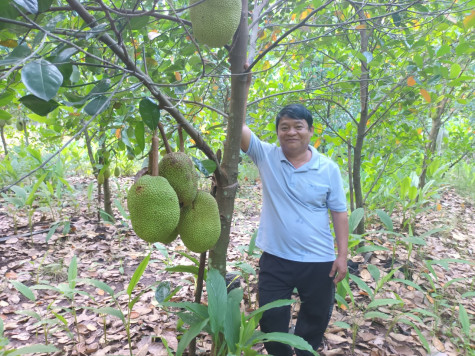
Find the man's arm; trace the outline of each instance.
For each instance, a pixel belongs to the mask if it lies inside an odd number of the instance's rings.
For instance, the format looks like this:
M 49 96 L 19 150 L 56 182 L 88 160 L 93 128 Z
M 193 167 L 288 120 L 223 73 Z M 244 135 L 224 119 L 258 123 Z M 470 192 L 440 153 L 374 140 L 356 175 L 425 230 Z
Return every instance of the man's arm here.
M 241 149 L 246 153 L 248 149 L 250 144 L 251 136 L 251 131 L 247 125 L 246 124 L 246 108 L 245 106 L 245 113 L 243 118 L 242 127 L 241 145 Z M 247 107 L 247 101 L 249 89 L 251 83 L 252 77 L 251 73 L 249 73 L 247 77 L 246 84 L 246 105 Z M 250 66 L 247 62 L 244 66 L 245 71 Z
M 336 239 L 338 250 L 338 254 L 336 259 L 334 262 L 330 273 L 330 277 L 335 276 L 334 281 L 335 285 L 346 277 L 347 269 L 348 240 L 349 231 L 348 218 L 348 212 L 339 212 L 331 211 L 332 218 Z

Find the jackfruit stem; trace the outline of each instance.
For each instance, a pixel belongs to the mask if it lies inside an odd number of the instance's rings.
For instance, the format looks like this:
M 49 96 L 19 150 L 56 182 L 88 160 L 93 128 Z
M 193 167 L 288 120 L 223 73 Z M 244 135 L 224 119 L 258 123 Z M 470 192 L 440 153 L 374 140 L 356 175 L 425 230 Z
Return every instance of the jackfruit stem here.
M 167 153 L 171 153 L 172 151 L 167 139 L 165 131 L 163 126 L 159 121 L 158 126 L 158 127 L 160 131 L 165 148 Z
M 151 170 L 151 172 L 150 172 L 152 176 L 157 176 L 159 175 L 158 162 L 158 154 L 159 140 L 155 130 L 153 138 L 152 139 L 152 146 L 150 154 Z
M 184 142 L 183 133 L 183 129 L 181 125 L 179 125 L 178 128 L 179 144 L 179 148 L 180 152 L 184 153 Z

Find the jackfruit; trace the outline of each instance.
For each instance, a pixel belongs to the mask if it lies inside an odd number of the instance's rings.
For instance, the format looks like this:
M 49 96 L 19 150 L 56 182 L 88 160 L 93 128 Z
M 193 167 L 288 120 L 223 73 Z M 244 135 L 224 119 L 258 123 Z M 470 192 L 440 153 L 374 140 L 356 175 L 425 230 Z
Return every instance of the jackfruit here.
M 215 245 L 220 235 L 221 229 L 219 210 L 216 200 L 209 193 L 202 191 L 198 191 L 196 198 L 191 205 L 182 208 L 177 230 L 185 246 L 191 251 L 201 253 L 207 251 Z
M 104 177 L 105 179 L 109 179 L 111 175 L 110 168 L 109 169 L 108 165 L 104 171 Z
M 24 122 L 22 121 L 17 121 L 16 123 L 16 127 L 18 131 L 24 131 Z
M 98 184 L 102 184 L 100 185 L 104 184 L 105 176 L 104 178 L 104 173 L 102 171 L 98 174 L 97 178 Z
M 193 202 L 196 196 L 198 189 L 198 176 L 194 167 L 194 165 L 190 158 L 185 153 L 179 152 L 173 152 L 165 155 L 159 163 L 159 175 L 166 178 L 177 194 L 180 204 L 187 206 Z
M 167 244 L 171 243 L 173 241 L 178 237 L 178 234 L 177 227 L 169 236 L 161 241 L 160 242 L 166 245 Z
M 137 180 L 131 187 L 128 192 L 127 199 L 127 204 L 133 229 L 139 238 L 149 242 L 158 242 L 167 243 L 170 236 L 176 228 L 180 217 L 180 209 L 178 199 L 176 193 L 168 182 L 164 177 L 156 176 L 144 175 Z
M 192 24 L 193 34 L 199 42 L 203 43 L 211 47 L 221 47 L 230 42 L 239 25 L 241 16 L 242 5 L 241 0 L 205 0 L 204 2 L 190 8 L 190 19 Z M 201 0 L 190 0 L 191 5 Z
M 116 166 L 114 170 L 114 173 L 115 177 L 119 177 L 120 175 L 120 167 Z

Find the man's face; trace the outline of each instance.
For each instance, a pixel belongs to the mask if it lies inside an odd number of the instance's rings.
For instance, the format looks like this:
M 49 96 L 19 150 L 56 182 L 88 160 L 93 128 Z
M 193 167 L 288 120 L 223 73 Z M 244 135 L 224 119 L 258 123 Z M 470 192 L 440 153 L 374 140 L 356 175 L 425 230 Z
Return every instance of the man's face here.
M 314 131 L 313 126 L 309 129 L 308 124 L 304 119 L 293 119 L 285 116 L 280 119 L 279 124 L 277 129 L 277 133 L 279 141 L 284 153 L 292 153 L 292 154 L 305 152 L 307 149 Z

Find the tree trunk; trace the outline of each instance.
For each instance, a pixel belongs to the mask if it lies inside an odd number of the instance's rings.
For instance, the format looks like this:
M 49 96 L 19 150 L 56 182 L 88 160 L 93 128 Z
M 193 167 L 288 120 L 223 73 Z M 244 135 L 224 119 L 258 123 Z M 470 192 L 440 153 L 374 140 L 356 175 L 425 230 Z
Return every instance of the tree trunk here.
M 110 215 L 113 220 L 114 218 L 112 207 L 111 193 L 110 186 L 110 182 L 109 178 L 104 178 L 104 182 L 103 186 L 104 192 L 104 200 L 103 204 L 105 212 Z
M 92 150 L 91 143 L 91 139 L 89 136 L 87 129 L 84 132 L 85 139 L 86 143 L 86 146 L 91 165 L 92 166 L 94 175 L 97 176 L 97 172 L 96 172 L 94 155 Z
M 26 121 L 24 121 L 23 127 L 25 142 L 25 146 L 28 147 L 29 145 L 29 143 L 28 134 Z
M 361 171 L 361 167 L 362 151 L 364 142 L 366 126 L 368 121 L 369 84 L 369 69 L 366 61 L 360 60 L 361 64 L 360 89 L 360 104 L 361 102 L 360 119 L 357 128 L 357 133 L 356 142 L 354 148 L 353 181 L 355 197 L 356 208 L 364 207 L 364 202 L 360 171 Z M 359 30 L 361 35 L 360 44 L 360 52 L 363 53 L 368 51 L 368 42 L 369 34 L 368 29 L 364 28 Z M 356 229 L 358 234 L 364 234 L 364 216 Z M 366 20 L 365 14 L 359 9 L 358 13 L 360 20 Z M 360 21 L 364 25 L 366 21 Z
M 4 148 L 5 156 L 9 155 L 8 154 L 7 144 L 4 134 L 4 127 L 2 127 L 4 126 L 0 127 L 0 131 L 2 142 Z
M 431 130 L 429 136 L 429 141 L 425 149 L 424 157 L 422 167 L 422 171 L 419 177 L 419 184 L 418 188 L 421 189 L 425 186 L 426 182 L 427 170 L 428 166 L 431 164 L 433 155 L 436 149 L 437 145 L 437 139 L 440 129 L 442 125 L 442 116 L 445 110 L 445 107 L 449 99 L 444 98 L 438 107 L 436 111 L 432 117 L 432 125 Z
M 221 222 L 221 235 L 216 245 L 210 252 L 210 257 L 211 266 L 219 271 L 224 277 L 226 270 L 226 264 L 227 250 L 229 243 L 230 228 L 234 209 L 234 201 L 238 185 L 237 179 L 238 173 L 238 166 L 240 155 L 240 144 L 242 129 L 242 123 L 244 119 L 247 96 L 246 85 L 247 75 L 240 76 L 236 75 L 244 72 L 244 66 L 246 61 L 248 38 L 248 1 L 242 0 L 242 9 L 240 26 L 235 36 L 230 54 L 231 70 L 232 75 L 231 80 L 231 89 L 230 112 L 227 125 L 227 134 L 223 152 L 223 158 L 221 166 L 223 174 L 217 175 L 216 180 L 217 185 L 216 198 L 220 212 Z
M 347 157 L 348 163 L 348 176 L 349 184 L 350 204 L 350 209 L 352 213 L 355 210 L 354 203 L 354 191 L 352 175 L 352 160 L 351 162 L 352 156 L 352 152 L 351 141 L 348 141 L 348 154 L 347 152 L 348 158 Z

